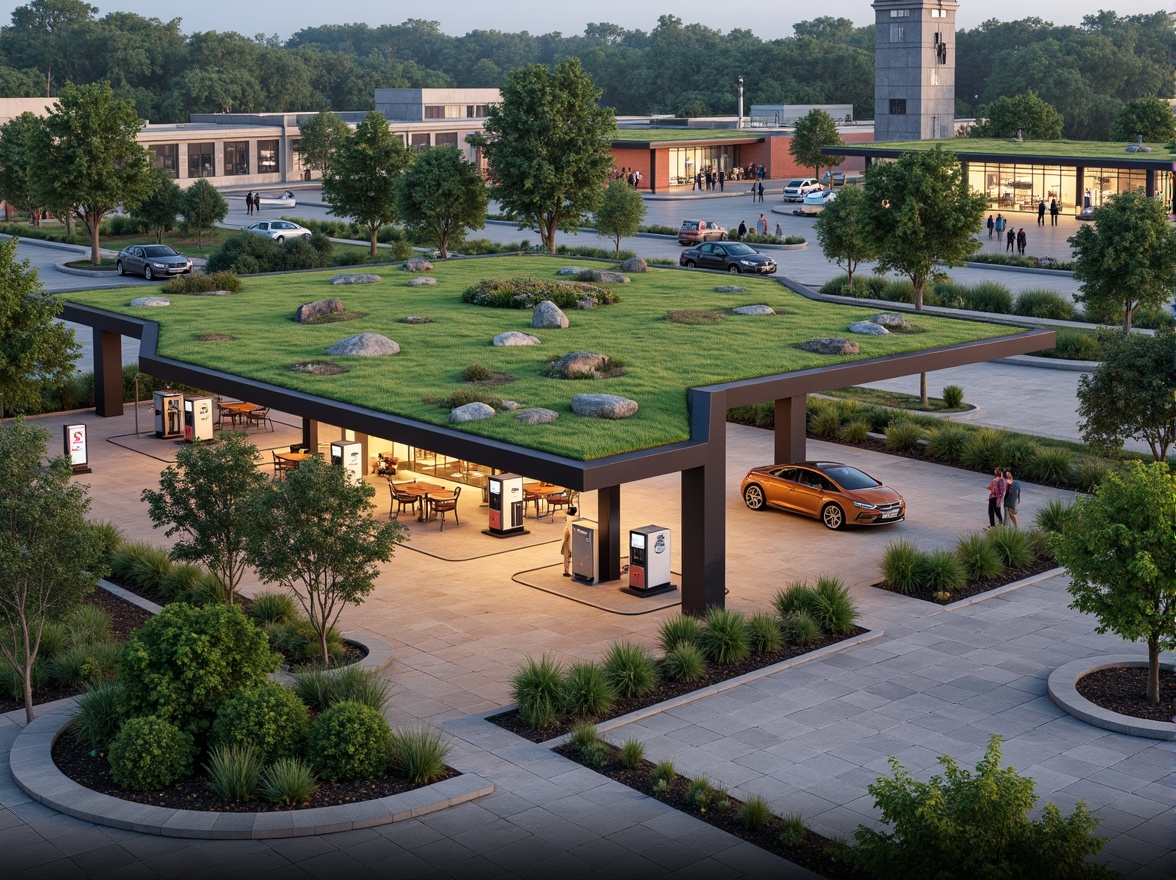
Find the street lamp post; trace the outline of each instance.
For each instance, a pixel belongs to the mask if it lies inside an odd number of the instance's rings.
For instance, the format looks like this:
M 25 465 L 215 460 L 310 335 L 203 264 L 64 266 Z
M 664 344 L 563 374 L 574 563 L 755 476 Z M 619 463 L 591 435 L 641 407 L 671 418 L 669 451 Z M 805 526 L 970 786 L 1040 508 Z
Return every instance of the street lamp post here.
M 738 86 L 739 90 L 738 95 L 738 117 L 737 128 L 742 130 L 743 126 L 744 105 L 743 103 L 744 91 L 744 76 L 738 76 Z

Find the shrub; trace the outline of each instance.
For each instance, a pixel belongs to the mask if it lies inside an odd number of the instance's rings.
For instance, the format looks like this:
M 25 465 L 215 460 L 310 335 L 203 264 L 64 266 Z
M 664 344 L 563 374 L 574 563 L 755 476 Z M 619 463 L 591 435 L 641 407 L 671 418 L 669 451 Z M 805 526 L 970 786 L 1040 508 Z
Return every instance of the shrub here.
M 563 666 L 545 653 L 538 661 L 528 656 L 523 666 L 513 677 L 511 690 L 512 698 L 517 702 L 521 718 L 534 729 L 541 730 L 554 724 L 562 714 L 566 699 L 566 686 Z
M 960 425 L 952 423 L 943 423 L 929 432 L 926 448 L 928 456 L 938 461 L 949 463 L 954 463 L 959 461 L 962 451 L 970 436 L 968 429 Z
M 663 651 L 667 653 L 684 644 L 696 644 L 701 630 L 701 625 L 697 618 L 688 615 L 676 614 L 661 622 L 659 629 L 659 644 Z
M 258 793 L 269 802 L 289 807 L 306 803 L 318 788 L 317 781 L 312 769 L 302 758 L 280 758 L 263 771 L 257 787 Z
M 1096 337 L 1085 331 L 1071 328 L 1057 328 L 1055 346 L 1051 351 L 1054 357 L 1075 360 L 1096 361 L 1101 359 L 1102 354 L 1100 342 Z
M 881 567 L 882 576 L 889 587 L 894 591 L 905 594 L 913 593 L 920 587 L 919 578 L 919 567 L 923 554 L 911 540 L 903 538 L 888 545 L 884 552 Z
M 618 750 L 618 757 L 622 765 L 626 768 L 631 770 L 637 768 L 645 758 L 645 748 L 643 744 L 635 738 L 630 738 L 621 745 Z
M 114 682 L 105 682 L 90 689 L 80 695 L 77 700 L 77 709 L 74 719 L 79 735 L 93 750 L 105 750 L 117 734 L 121 725 L 121 718 L 118 705 L 118 684 Z
M 238 292 L 241 288 L 241 282 L 237 275 L 230 271 L 220 271 L 209 274 L 193 273 L 183 276 L 176 276 L 163 285 L 162 292 L 167 295 L 187 295 L 207 293 L 217 291 Z
M 955 552 L 969 582 L 996 576 L 1005 568 L 1001 559 L 982 532 L 973 532 L 960 536 L 957 540 Z
M 724 608 L 713 607 L 708 609 L 702 631 L 699 637 L 698 646 L 708 661 L 721 664 L 741 662 L 750 652 L 750 634 L 746 619 L 741 613 Z
M 964 291 L 964 309 L 975 311 L 1003 314 L 1009 314 L 1012 310 L 1012 294 L 1005 285 L 994 282 L 982 282 Z
M 908 420 L 900 419 L 890 424 L 886 431 L 886 444 L 887 448 L 900 453 L 912 452 L 918 448 L 924 435 L 923 429 L 918 425 Z
M 204 767 L 207 778 L 207 787 L 215 796 L 228 803 L 242 803 L 252 800 L 259 784 L 263 765 L 252 746 L 245 744 L 219 745 L 212 749 L 208 763 Z
M 1076 311 L 1073 303 L 1055 290 L 1047 289 L 1025 289 L 1017 295 L 1013 308 L 1013 313 L 1020 316 L 1045 319 L 1072 320 Z
M 838 437 L 843 441 L 851 443 L 859 443 L 865 440 L 870 432 L 871 426 L 869 422 L 863 419 L 855 419 L 842 425 L 838 433 Z
M 199 609 L 183 603 L 170 604 L 129 637 L 117 661 L 123 709 L 127 716 L 155 715 L 196 736 L 202 735 L 210 727 L 217 707 L 236 691 L 258 686 L 278 664 L 262 631 L 250 622 L 238 606 L 214 605 Z
M 777 592 L 773 599 L 773 604 L 778 615 L 782 620 L 786 619 L 792 612 L 801 611 L 812 613 L 815 608 L 815 598 L 812 588 L 805 582 L 792 582 L 783 589 Z
M 938 549 L 923 554 L 918 565 L 917 578 L 921 588 L 937 592 L 950 593 L 964 586 L 966 579 L 964 567 L 955 553 L 944 549 Z
M 1050 499 L 1036 511 L 1034 519 L 1035 525 L 1044 532 L 1052 534 L 1060 533 L 1073 506 L 1055 497 Z
M 510 279 L 484 279 L 463 292 L 461 302 L 499 308 L 530 309 L 543 300 L 549 300 L 561 309 L 583 308 L 584 304 L 609 305 L 616 303 L 619 299 L 613 290 L 604 286 L 575 281 L 552 281 L 529 277 L 517 277 Z
M 117 669 L 117 655 L 122 646 L 116 641 L 107 641 L 98 643 L 75 644 L 58 653 L 48 664 L 47 674 L 53 681 L 73 687 L 85 684 L 96 684 L 101 682 L 114 680 Z
M 850 594 L 849 589 L 839 577 L 828 575 L 818 576 L 814 590 L 815 618 L 824 632 L 834 634 L 846 634 L 852 630 L 859 615 L 859 609 Z
M 950 409 L 955 409 L 962 405 L 964 397 L 964 390 L 961 386 L 952 384 L 944 387 L 940 393 L 946 407 Z
M 1073 479 L 1080 491 L 1092 494 L 1100 484 L 1110 469 L 1106 461 L 1099 458 L 1084 457 L 1079 459 L 1076 467 L 1071 468 Z M 1059 479 L 1054 485 L 1066 485 L 1065 479 Z
M 1023 568 L 1035 562 L 1035 555 L 1032 539 L 1027 533 L 1008 525 L 1000 525 L 988 530 L 985 534 L 991 546 L 1007 568 Z
M 965 287 L 948 279 L 937 281 L 925 289 L 925 304 L 953 308 L 963 308 L 967 291 Z
M 298 753 L 305 739 L 309 725 L 309 715 L 306 706 L 292 690 L 274 682 L 268 681 L 257 687 L 240 691 L 219 706 L 212 729 L 211 742 L 224 746 L 246 746 L 252 749 L 258 761 L 268 764 L 281 757 L 289 757 Z
M 565 683 L 565 707 L 567 712 L 577 715 L 599 716 L 607 712 L 615 702 L 616 692 L 605 671 L 599 664 L 591 662 L 573 664 L 568 670 Z
M 810 644 L 820 638 L 822 633 L 821 626 L 809 612 L 804 610 L 797 610 L 791 612 L 783 618 L 782 628 L 786 642 L 791 645 L 798 646 L 804 646 Z
M 91 533 L 103 549 L 101 557 L 108 565 L 110 555 L 123 543 L 124 537 L 120 528 L 114 523 L 108 520 L 95 520 L 90 522 Z
M 745 801 L 738 814 L 740 821 L 751 831 L 757 831 L 765 828 L 772 819 L 773 814 L 766 799 L 759 795 L 753 795 Z
M 445 762 L 451 750 L 450 746 L 443 741 L 439 732 L 428 725 L 423 724 L 394 731 L 392 737 L 392 768 L 414 784 L 421 785 L 432 783 L 444 777 L 447 771 Z
M 110 742 L 109 761 L 113 778 L 121 788 L 129 790 L 153 790 L 163 788 L 190 774 L 195 754 L 194 739 L 173 724 L 155 715 L 145 715 L 129 718 Z
M 913 304 L 915 300 L 915 293 L 913 284 L 909 280 L 903 279 L 898 280 L 889 280 L 880 292 L 880 297 L 886 301 Z
M 504 407 L 503 401 L 501 397 L 477 388 L 464 388 L 456 391 L 442 400 L 439 404 L 446 409 L 453 409 L 472 402 L 480 402 L 486 404 L 496 411 L 502 411 Z
M 982 427 L 973 432 L 963 446 L 960 456 L 960 463 L 968 469 L 991 472 L 995 467 L 1004 465 L 1004 446 L 1007 435 L 1005 431 L 988 427 Z
M 663 659 L 663 665 L 669 677 L 677 681 L 692 682 L 701 680 L 706 674 L 707 665 L 706 660 L 700 649 L 695 644 L 684 643 L 666 653 Z
M 709 806 L 715 797 L 716 791 L 709 779 L 704 776 L 700 776 L 691 780 L 684 795 L 687 802 L 702 810 Z
M 1021 473 L 1029 461 L 1038 454 L 1039 445 L 1027 436 L 1013 434 L 1007 436 L 1003 445 L 1002 453 L 1004 466 L 1017 473 Z
M 752 615 L 747 621 L 751 650 L 758 653 L 773 652 L 779 650 L 783 643 L 783 637 L 780 627 L 780 620 L 774 615 L 760 612 Z
M 345 781 L 382 776 L 386 772 L 391 756 L 393 737 L 386 719 L 380 712 L 368 706 L 350 702 L 341 702 L 324 711 L 311 725 L 307 740 L 307 756 L 320 776 L 331 781 Z
M 1068 450 L 1058 447 L 1043 447 L 1036 450 L 1034 455 L 1029 458 L 1021 469 L 1029 478 L 1036 482 L 1055 486 L 1066 485 L 1069 481 L 1073 463 L 1073 456 Z
M 673 783 L 676 777 L 676 770 L 671 760 L 664 760 L 657 763 L 651 771 L 651 781 L 655 783 L 663 782 L 668 785 Z
M 840 414 L 835 407 L 830 407 L 815 413 L 811 423 L 812 434 L 822 438 L 832 438 L 837 436 L 841 426 L 841 419 Z
M 248 615 L 253 622 L 259 626 L 264 627 L 271 624 L 288 622 L 299 616 L 298 606 L 292 596 L 285 592 L 270 591 L 256 594 L 248 610 Z
M 656 687 L 658 679 L 658 670 L 655 659 L 649 649 L 637 644 L 626 642 L 618 642 L 611 646 L 605 658 L 604 665 L 610 681 L 621 697 L 637 696 L 650 692 Z

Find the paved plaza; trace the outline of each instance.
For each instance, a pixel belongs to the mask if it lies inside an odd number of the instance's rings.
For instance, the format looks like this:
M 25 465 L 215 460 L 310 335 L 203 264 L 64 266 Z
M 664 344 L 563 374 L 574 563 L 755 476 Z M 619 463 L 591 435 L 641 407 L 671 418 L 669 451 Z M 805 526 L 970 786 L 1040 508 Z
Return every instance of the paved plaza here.
M 1134 880 L 1176 876 L 1176 745 L 1104 731 L 1064 715 L 1045 693 L 1048 674 L 1070 660 L 1145 649 L 1094 631 L 1095 620 L 1068 609 L 1065 575 L 1057 574 L 961 607 L 943 608 L 875 589 L 885 545 L 903 536 L 928 549 L 952 546 L 959 535 L 986 526 L 984 476 L 952 468 L 810 441 L 809 455 L 848 461 L 901 490 L 909 503 L 909 521 L 892 527 L 832 534 L 819 523 L 777 512 L 751 513 L 736 494 L 747 468 L 771 461 L 773 439 L 767 431 L 733 425 L 728 428 L 727 561 L 728 606 L 747 613 L 769 609 L 773 594 L 788 582 L 836 572 L 849 584 L 873 639 L 628 722 L 610 725 L 609 739 L 640 738 L 652 759 L 672 758 L 681 772 L 707 776 L 741 796 L 762 794 L 777 813 L 798 813 L 820 833 L 845 835 L 877 817 L 866 789 L 895 755 L 920 779 L 935 771 L 935 756 L 948 753 L 970 768 L 992 733 L 1004 736 L 1004 759 L 1035 780 L 1038 795 L 1067 811 L 1082 798 L 1111 840 L 1100 859 Z M 394 725 L 426 720 L 443 728 L 454 746 L 450 764 L 493 782 L 496 792 L 470 804 L 382 828 L 275 841 L 195 841 L 101 828 L 52 812 L 21 793 L 7 772 L 7 750 L 24 720 L 20 711 L 0 718 L 0 834 L 5 878 L 335 877 L 813 877 L 809 873 L 487 723 L 482 716 L 510 702 L 509 678 L 523 657 L 549 652 L 564 662 L 599 658 L 617 638 L 655 645 L 658 626 L 674 608 L 639 614 L 612 614 L 541 589 L 544 577 L 558 583 L 561 518 L 526 521 L 533 535 L 516 548 L 480 549 L 486 512 L 474 491 L 463 494 L 460 525 L 409 524 L 412 538 L 383 569 L 376 591 L 363 606 L 346 611 L 341 627 L 378 634 L 394 647 L 389 718 Z M 131 537 L 167 544 L 151 527 L 139 494 L 175 455 L 171 442 L 135 437 L 131 408 L 119 419 L 99 419 L 91 412 L 40 417 L 58 444 L 62 425 L 80 419 L 90 426 L 92 515 L 114 521 Z M 980 364 L 964 377 L 932 375 L 932 391 L 954 380 L 980 408 L 974 421 L 1071 439 L 1076 437 L 1073 390 L 1077 375 L 1005 364 Z M 667 475 L 622 487 L 622 530 L 654 522 L 679 532 L 680 480 Z M 735 198 L 649 200 L 650 222 L 676 224 L 685 216 L 712 216 L 724 224 L 759 215 Z M 781 273 L 811 283 L 837 273 L 813 247 L 780 255 Z M 252 434 L 264 449 L 298 441 L 298 421 L 278 414 L 276 432 Z M 1051 497 L 1071 497 L 1057 489 L 1026 485 L 1022 523 Z M 1041 275 L 967 269 L 1015 287 L 1040 285 Z M 511 228 L 497 225 L 486 237 L 511 241 Z M 595 498 L 583 496 L 582 515 L 595 517 Z M 378 510 L 387 517 L 386 488 L 379 482 Z M 143 406 L 139 424 L 146 430 L 151 412 Z

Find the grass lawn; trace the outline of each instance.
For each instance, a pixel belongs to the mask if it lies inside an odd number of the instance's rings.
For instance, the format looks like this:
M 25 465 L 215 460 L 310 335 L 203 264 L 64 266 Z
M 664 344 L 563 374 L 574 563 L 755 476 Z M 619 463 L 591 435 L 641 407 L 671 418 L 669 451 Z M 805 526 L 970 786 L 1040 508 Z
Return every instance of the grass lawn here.
M 411 275 L 392 267 L 380 271 L 381 283 L 332 288 L 326 280 L 338 270 L 243 279 L 243 291 L 231 297 L 173 296 L 171 307 L 149 311 L 127 307 L 131 296 L 125 288 L 65 294 L 69 300 L 160 322 L 160 355 L 433 424 L 447 424 L 449 411 L 434 403 L 466 387 L 461 373 L 473 363 L 517 379 L 485 390 L 495 395 L 561 413 L 558 422 L 540 426 L 522 425 L 505 412 L 490 420 L 468 423 L 461 430 L 583 461 L 689 439 L 685 389 L 877 356 L 904 353 L 1010 334 L 1010 327 L 921 315 L 915 320 L 922 333 L 855 337 L 862 349 L 858 357 L 831 357 L 802 352 L 794 346 L 815 337 L 847 335 L 847 324 L 877 310 L 809 301 L 771 279 L 739 277 L 744 293 L 715 293 L 715 288 L 734 280 L 718 274 L 652 268 L 618 289 L 620 303 L 587 311 L 570 311 L 568 330 L 534 330 L 541 346 L 493 347 L 492 337 L 509 329 L 530 332 L 531 312 L 462 304 L 461 292 L 479 280 L 531 275 L 548 280 L 573 260 L 515 256 L 439 262 L 433 273 L 437 286 L 407 287 Z M 598 352 L 624 361 L 625 375 L 605 380 L 554 380 L 543 376 L 548 362 L 572 351 Z M 572 395 L 589 392 L 618 394 L 638 401 L 641 410 L 631 419 L 614 422 L 577 417 L 568 408 Z M 380 333 L 400 343 L 400 354 L 381 358 L 324 357 L 324 350 L 340 339 L 365 331 Z M 348 312 L 365 312 L 367 318 L 310 326 L 292 322 L 299 304 L 330 296 L 340 298 Z M 682 324 L 664 320 L 669 311 L 726 310 L 748 304 L 767 304 L 783 314 L 758 318 L 726 314 L 713 324 Z M 334 377 L 289 372 L 291 365 L 312 360 L 344 364 L 351 372 Z M 199 334 L 230 334 L 234 341 L 201 342 Z M 408 325 L 401 322 L 407 316 L 428 316 L 433 323 Z

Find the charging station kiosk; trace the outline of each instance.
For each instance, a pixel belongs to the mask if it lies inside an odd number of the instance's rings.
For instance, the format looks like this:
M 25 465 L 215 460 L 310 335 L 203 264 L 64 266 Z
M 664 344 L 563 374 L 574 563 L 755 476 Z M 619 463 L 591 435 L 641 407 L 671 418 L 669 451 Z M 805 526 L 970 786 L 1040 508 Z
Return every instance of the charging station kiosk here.
M 156 436 L 164 439 L 178 437 L 183 434 L 183 394 L 167 390 L 153 392 L 153 402 Z
M 571 563 L 572 579 L 583 583 L 594 584 L 598 583 L 596 542 L 598 523 L 582 519 L 572 522 L 572 558 Z
M 212 409 L 212 399 L 204 397 L 188 398 L 183 399 L 184 419 L 184 439 L 189 442 L 213 440 L 214 436 Z
M 670 530 L 665 527 L 651 525 L 630 530 L 629 549 L 628 591 L 640 595 L 647 596 L 672 590 L 676 588 L 671 582 L 670 559 Z
M 343 467 L 350 481 L 357 484 L 361 483 L 363 479 L 362 452 L 362 444 L 353 441 L 337 440 L 330 443 L 330 458 L 332 465 Z
M 523 477 L 515 474 L 496 474 L 488 477 L 487 490 L 489 511 L 488 518 L 488 529 L 483 533 L 496 537 L 507 537 L 513 535 L 527 533 L 523 526 L 524 503 L 523 498 Z

